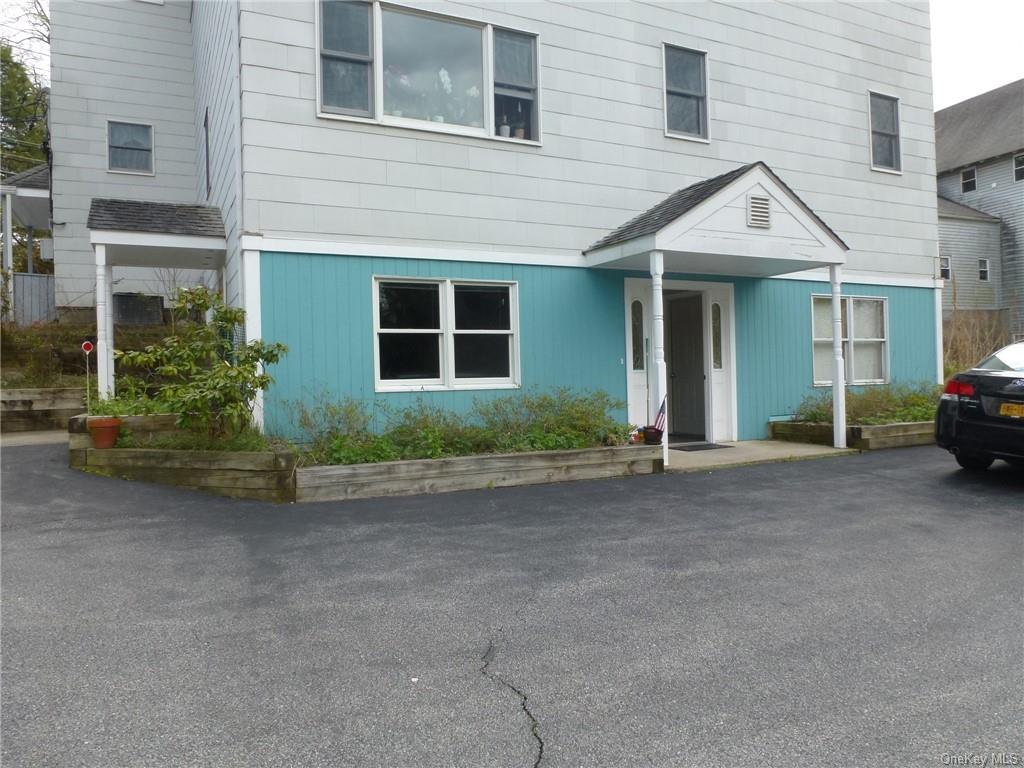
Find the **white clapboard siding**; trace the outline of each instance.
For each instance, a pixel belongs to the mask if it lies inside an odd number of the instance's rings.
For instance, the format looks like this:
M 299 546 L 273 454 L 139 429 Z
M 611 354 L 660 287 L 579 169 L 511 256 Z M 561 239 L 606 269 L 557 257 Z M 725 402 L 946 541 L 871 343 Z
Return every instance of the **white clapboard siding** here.
M 243 229 L 273 236 L 360 242 L 427 243 L 434 247 L 513 250 L 574 255 L 617 225 L 681 187 L 754 160 L 765 160 L 851 245 L 850 269 L 928 277 L 934 275 L 936 250 L 934 152 L 928 11 L 926 4 L 725 4 L 408 2 L 404 4 L 538 33 L 541 68 L 542 146 L 537 147 L 316 117 L 314 3 L 242 1 L 240 10 L 241 98 L 245 153 Z M 663 41 L 709 51 L 710 143 L 700 144 L 663 135 L 661 47 Z M 902 175 L 882 174 L 869 169 L 868 89 L 901 97 Z

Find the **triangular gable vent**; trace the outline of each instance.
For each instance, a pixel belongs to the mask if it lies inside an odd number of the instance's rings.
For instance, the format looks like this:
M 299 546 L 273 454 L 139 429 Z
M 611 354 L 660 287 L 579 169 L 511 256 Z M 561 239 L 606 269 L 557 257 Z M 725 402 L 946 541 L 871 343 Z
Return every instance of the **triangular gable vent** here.
M 750 227 L 763 228 L 770 228 L 770 197 L 765 195 L 750 194 L 747 199 L 747 224 Z

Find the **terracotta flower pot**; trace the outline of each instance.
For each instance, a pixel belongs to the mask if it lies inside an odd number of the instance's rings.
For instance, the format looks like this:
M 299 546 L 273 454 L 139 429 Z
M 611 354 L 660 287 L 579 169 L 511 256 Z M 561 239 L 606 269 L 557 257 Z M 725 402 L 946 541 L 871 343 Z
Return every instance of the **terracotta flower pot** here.
M 87 425 L 94 447 L 98 449 L 108 449 L 113 448 L 116 443 L 122 423 L 122 419 L 115 417 L 100 417 L 88 419 Z

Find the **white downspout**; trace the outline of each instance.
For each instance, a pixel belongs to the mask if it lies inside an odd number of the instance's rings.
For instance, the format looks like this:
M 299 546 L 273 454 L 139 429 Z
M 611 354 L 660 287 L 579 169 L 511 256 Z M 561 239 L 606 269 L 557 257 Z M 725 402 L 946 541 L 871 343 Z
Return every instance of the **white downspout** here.
M 845 363 L 843 355 L 842 328 L 841 271 L 840 265 L 829 265 L 832 299 L 833 351 L 834 356 L 833 379 L 833 403 L 834 447 L 839 448 L 846 448 L 846 421 L 845 392 Z
M 3 196 L 3 267 L 7 272 L 8 303 L 11 317 L 14 318 L 14 304 L 15 300 L 14 292 L 13 257 L 13 195 L 8 193 Z
M 655 405 L 658 409 L 667 396 L 667 370 L 665 356 L 664 308 L 663 295 L 663 275 L 664 269 L 663 252 L 653 250 L 650 254 L 650 270 L 652 281 L 652 295 L 653 335 L 655 373 Z M 666 406 L 666 419 L 662 439 L 663 466 L 669 467 L 669 451 L 668 447 L 669 431 L 668 411 Z
M 261 254 L 260 250 L 245 250 L 241 252 L 242 264 L 242 305 L 245 310 L 245 344 L 262 338 L 260 264 Z M 260 389 L 255 396 L 253 406 L 253 421 L 256 428 L 262 432 L 264 427 L 264 393 Z M 264 369 L 260 365 L 258 369 L 261 374 Z

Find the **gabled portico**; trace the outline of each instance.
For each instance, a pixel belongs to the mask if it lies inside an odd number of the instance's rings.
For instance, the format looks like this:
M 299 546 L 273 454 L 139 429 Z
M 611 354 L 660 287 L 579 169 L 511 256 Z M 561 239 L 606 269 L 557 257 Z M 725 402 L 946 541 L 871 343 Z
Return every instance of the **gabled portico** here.
M 842 343 L 841 272 L 848 247 L 767 165 L 758 161 L 675 192 L 659 204 L 628 221 L 584 252 L 589 267 L 644 271 L 649 273 L 653 356 L 653 403 L 666 402 L 668 387 L 665 346 L 665 275 L 749 277 L 771 277 L 828 267 L 832 296 L 834 371 L 833 378 L 834 446 L 845 447 L 845 366 Z M 663 452 L 668 463 L 668 428 L 663 435 Z

